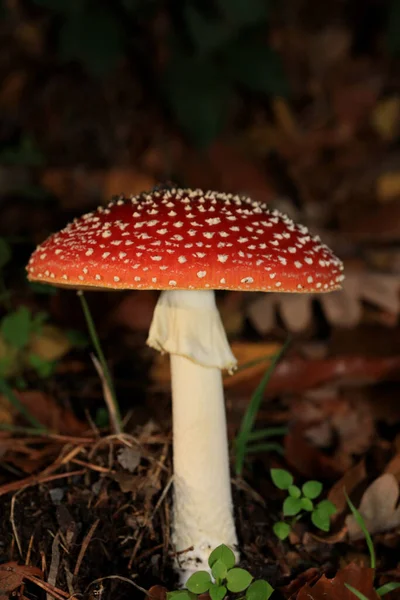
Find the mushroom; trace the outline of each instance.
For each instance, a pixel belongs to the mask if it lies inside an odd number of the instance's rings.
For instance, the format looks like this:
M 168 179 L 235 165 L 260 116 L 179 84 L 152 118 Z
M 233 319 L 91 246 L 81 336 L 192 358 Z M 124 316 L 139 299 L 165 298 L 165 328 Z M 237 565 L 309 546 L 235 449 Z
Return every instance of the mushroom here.
M 108 206 L 84 215 L 40 245 L 32 255 L 27 268 L 29 280 L 82 289 L 120 290 L 125 289 L 149 289 L 162 290 L 154 315 L 147 342 L 151 347 L 171 355 L 173 427 L 174 483 L 173 543 L 178 554 L 182 581 L 194 570 L 208 568 L 207 559 L 213 548 L 222 543 L 238 549 L 232 506 L 224 397 L 221 370 L 234 371 L 236 364 L 216 307 L 214 290 L 233 290 L 275 292 L 327 292 L 338 289 L 343 279 L 342 263 L 318 237 L 311 236 L 306 227 L 295 224 L 286 216 L 246 197 L 209 191 L 173 189 L 158 189 L 129 198 L 121 197 L 112 200 Z

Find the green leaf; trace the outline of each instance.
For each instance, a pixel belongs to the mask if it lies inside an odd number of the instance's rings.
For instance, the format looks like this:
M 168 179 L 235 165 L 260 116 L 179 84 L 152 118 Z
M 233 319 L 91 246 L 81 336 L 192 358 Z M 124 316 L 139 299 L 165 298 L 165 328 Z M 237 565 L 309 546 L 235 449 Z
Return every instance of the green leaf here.
M 328 532 L 330 528 L 330 520 L 329 515 L 326 511 L 322 510 L 321 511 L 318 507 L 312 512 L 311 517 L 312 523 L 319 529 L 323 531 Z
M 88 346 L 89 341 L 86 335 L 80 331 L 78 330 L 70 329 L 65 332 L 67 338 L 70 343 L 75 347 L 80 348 L 84 348 Z
M 262 40 L 258 40 L 248 34 L 246 36 L 242 36 L 224 48 L 220 58 L 225 75 L 237 84 L 241 85 L 255 92 L 259 92 L 269 95 L 286 97 L 288 94 L 288 85 L 284 70 L 279 55 Z
M 285 500 L 283 504 L 283 515 L 286 516 L 294 516 L 298 514 L 302 510 L 302 506 L 301 499 L 289 496 Z
M 229 570 L 227 574 L 227 589 L 232 592 L 236 593 L 245 590 L 249 586 L 253 579 L 253 578 L 249 572 L 241 568 L 234 568 Z
M 239 431 L 235 441 L 235 450 L 236 454 L 235 461 L 235 466 L 236 474 L 240 475 L 242 471 L 246 453 L 249 437 L 251 433 L 260 407 L 264 397 L 264 391 L 278 363 L 288 348 L 291 341 L 290 335 L 288 336 L 285 343 L 277 353 L 275 354 L 250 400 L 250 402 L 242 419 Z
M 39 376 L 44 379 L 50 377 L 53 373 L 56 366 L 56 362 L 42 359 L 41 357 L 35 354 L 31 353 L 28 358 L 28 361 L 31 367 L 36 371 Z
M 370 556 L 371 569 L 376 569 L 376 558 L 374 546 L 371 536 L 367 528 L 364 520 L 362 516 L 350 499 L 345 489 L 344 492 L 348 506 L 349 506 L 354 517 L 357 523 L 363 532 L 365 537 Z
M 195 60 L 182 55 L 175 55 L 169 64 L 164 74 L 164 90 L 167 101 L 177 123 L 188 138 L 199 148 L 206 148 L 221 132 L 228 118 L 230 101 L 233 90 L 229 83 L 225 80 L 212 60 Z
M 301 494 L 301 491 L 299 487 L 295 485 L 290 485 L 288 489 L 289 495 L 294 498 L 300 498 Z
M 0 331 L 5 342 L 10 344 L 16 348 L 21 349 L 23 348 L 28 344 L 30 335 L 32 330 L 32 321 L 31 314 L 28 308 L 24 306 L 20 306 L 17 310 L 6 315 L 2 320 L 0 326 Z
M 312 501 L 308 498 L 301 498 L 301 506 L 303 510 L 310 512 L 314 510 L 314 505 Z
M 273 530 L 276 536 L 281 540 L 282 540 L 286 539 L 289 535 L 291 530 L 291 526 L 287 523 L 283 521 L 278 522 L 273 525 Z
M 228 570 L 234 567 L 236 561 L 235 556 L 232 550 L 227 546 L 223 544 L 215 548 L 211 553 L 208 559 L 208 563 L 211 569 L 215 562 L 219 560 L 225 565 Z
M 321 501 L 320 501 L 317 506 L 318 509 L 323 511 L 324 512 L 330 517 L 334 515 L 337 511 L 337 509 L 335 505 L 330 501 L 326 499 Z
M 360 600 L 368 600 L 368 598 L 361 592 L 356 589 L 350 585 L 346 583 L 345 582 L 345 587 L 349 590 Z
M 11 248 L 7 241 L 2 237 L 0 237 L 0 269 L 4 268 L 5 265 L 10 261 L 11 257 Z
M 385 584 L 376 589 L 377 594 L 381 597 L 388 593 L 397 589 L 400 589 L 400 583 L 396 582 L 389 582 Z
M 225 579 L 227 574 L 228 569 L 222 560 L 218 559 L 213 564 L 211 571 L 214 578 L 217 581 Z
M 178 590 L 180 591 L 167 592 L 167 600 L 197 600 L 197 595 L 187 590 Z
M 269 427 L 264 429 L 256 430 L 250 433 L 248 437 L 248 441 L 255 441 L 267 439 L 271 437 L 278 436 L 285 436 L 289 430 L 287 426 L 283 426 L 275 427 Z M 257 362 L 259 361 L 251 361 L 251 363 Z M 268 355 L 268 359 L 271 357 Z
M 268 600 L 271 596 L 274 590 L 268 582 L 264 580 L 255 580 L 249 587 L 246 592 L 246 600 Z
M 223 600 L 225 597 L 227 590 L 226 586 L 221 585 L 217 585 L 213 583 L 213 584 L 210 585 L 208 592 L 211 598 L 211 600 Z
M 76 60 L 82 63 L 90 74 L 96 76 L 101 76 L 109 72 L 115 67 L 117 62 L 123 54 L 123 31 L 120 23 L 115 17 L 113 12 L 100 4 L 96 4 L 95 9 L 87 10 L 78 16 L 72 15 L 67 17 L 60 32 L 59 47 L 61 58 L 66 61 Z
M 293 483 L 293 476 L 287 471 L 283 469 L 271 469 L 270 472 L 272 480 L 276 487 L 282 490 L 288 490 Z
M 198 571 L 189 577 L 186 583 L 186 586 L 191 593 L 200 594 L 206 592 L 209 588 L 211 582 L 211 578 L 209 573 L 205 571 Z
M 303 495 L 312 500 L 318 497 L 322 492 L 323 486 L 321 482 L 313 480 L 311 480 L 307 482 L 302 486 Z

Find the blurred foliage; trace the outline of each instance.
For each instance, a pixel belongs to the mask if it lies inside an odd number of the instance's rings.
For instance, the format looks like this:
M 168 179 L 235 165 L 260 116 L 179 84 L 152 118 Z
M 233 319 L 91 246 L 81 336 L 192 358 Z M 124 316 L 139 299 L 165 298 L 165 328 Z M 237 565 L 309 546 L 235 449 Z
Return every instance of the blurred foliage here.
M 39 378 L 47 378 L 51 376 L 59 360 L 73 347 L 83 347 L 87 345 L 87 338 L 78 331 L 72 330 L 65 332 L 55 326 L 48 323 L 48 314 L 42 311 L 35 313 L 27 306 L 21 305 L 14 309 L 11 292 L 6 288 L 4 274 L 5 269 L 12 259 L 12 248 L 6 239 L 0 237 L 0 304 L 6 312 L 0 320 L 0 381 L 11 379 L 21 388 L 25 387 L 25 380 L 24 376 L 27 371 L 34 371 Z M 55 290 L 50 286 L 37 284 L 36 286 L 29 284 L 31 291 L 38 293 L 52 294 Z
M 270 0 L 183 0 L 179 3 L 159 0 L 117 0 L 110 2 L 103 0 L 30 0 L 33 6 L 44 12 L 49 21 L 49 44 L 55 38 L 57 60 L 66 63 L 77 62 L 91 77 L 104 78 L 126 59 L 139 68 L 144 84 L 155 88 L 157 99 L 161 101 L 163 109 L 169 112 L 183 133 L 198 147 L 206 147 L 218 136 L 230 118 L 234 117 L 238 96 L 251 92 L 270 96 L 285 95 L 289 92 L 279 57 L 268 43 L 268 22 Z M 166 25 L 161 33 L 156 25 L 161 18 Z M 157 64 L 156 56 L 162 56 L 162 65 Z

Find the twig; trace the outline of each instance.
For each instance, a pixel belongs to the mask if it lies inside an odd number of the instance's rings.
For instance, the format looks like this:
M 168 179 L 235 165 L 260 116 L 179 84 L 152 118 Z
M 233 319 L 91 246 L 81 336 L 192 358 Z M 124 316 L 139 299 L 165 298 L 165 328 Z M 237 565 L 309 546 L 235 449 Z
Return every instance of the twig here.
M 102 364 L 101 363 L 94 354 L 90 354 L 91 358 L 102 384 L 103 392 L 104 399 L 108 410 L 110 421 L 111 428 L 114 433 L 118 434 L 122 433 L 122 426 L 119 419 L 118 410 L 116 405 L 116 401 L 110 388 L 108 380 L 104 373 Z
M 110 575 L 112 576 L 107 576 L 100 578 L 97 579 L 91 582 L 84 592 L 85 596 L 87 592 L 91 586 L 95 584 L 103 581 L 109 579 L 115 579 L 128 583 L 146 595 L 146 596 L 155 600 L 157 600 L 157 598 L 149 593 L 149 591 L 144 588 L 143 588 L 130 579 L 121 576 L 115 575 Z
M 10 520 L 13 532 L 14 537 L 17 545 L 20 556 L 22 559 L 22 549 L 20 540 L 15 522 L 14 516 L 15 506 L 16 497 L 21 490 L 19 490 L 13 495 L 11 500 L 10 515 Z
M 60 479 L 77 475 L 83 475 L 86 471 L 85 469 L 81 469 L 75 471 L 53 475 L 41 477 L 42 476 L 31 476 L 21 480 L 4 485 L 0 487 L 0 496 L 14 491 L 25 489 L 32 486 L 41 484 Z
M 155 506 L 153 511 L 150 516 L 150 517 L 146 523 L 146 525 L 152 521 L 155 515 L 160 507 L 166 496 L 167 495 L 173 481 L 173 476 L 171 476 L 166 485 Z
M 95 531 L 101 519 L 97 519 L 92 525 L 84 539 L 79 553 L 73 574 L 75 578 L 78 574 L 81 566 L 82 561 Z
M 32 533 L 29 541 L 28 548 L 25 560 L 25 565 L 29 565 L 31 555 L 33 544 L 34 537 L 34 533 Z
M 60 560 L 59 539 L 59 531 L 55 536 L 52 543 L 52 547 L 51 560 L 48 577 L 47 583 L 54 586 L 56 585 L 56 582 L 58 573 Z M 46 595 L 47 600 L 50 600 L 51 596 L 48 591 Z

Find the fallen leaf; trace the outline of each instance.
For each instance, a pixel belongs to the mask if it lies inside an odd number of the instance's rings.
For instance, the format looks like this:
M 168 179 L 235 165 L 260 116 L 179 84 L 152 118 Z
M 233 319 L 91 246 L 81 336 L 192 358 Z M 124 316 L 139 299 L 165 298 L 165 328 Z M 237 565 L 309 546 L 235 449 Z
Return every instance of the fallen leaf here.
M 48 361 L 54 361 L 59 359 L 69 351 L 71 347 L 71 342 L 65 333 L 60 329 L 52 325 L 43 325 L 39 334 L 32 336 L 29 346 L 30 351 L 37 355 L 42 359 Z
M 334 578 L 329 579 L 324 575 L 318 580 L 316 584 L 311 586 L 307 583 L 300 591 L 297 596 L 297 600 L 355 600 L 354 594 L 346 588 L 345 584 L 347 583 L 365 595 L 368 600 L 379 600 L 379 597 L 374 589 L 374 581 L 375 573 L 373 569 L 358 566 L 354 562 L 339 570 Z
M 376 187 L 377 185 L 377 196 L 380 202 L 388 202 L 393 200 L 400 196 L 400 172 L 388 172 L 382 174 L 377 180 Z
M 11 562 L 0 565 L 0 600 L 8 600 L 8 596 L 23 584 L 25 578 L 35 576 L 43 580 L 43 574 L 41 570 L 35 567 L 30 566 L 20 565 L 16 562 Z
M 87 430 L 87 425 L 77 419 L 74 415 L 71 410 L 63 407 L 55 401 L 53 397 L 38 390 L 30 390 L 24 391 L 14 390 L 14 392 L 24 406 L 43 426 L 54 431 L 61 434 L 72 435 L 78 435 Z
M 387 473 L 394 475 L 397 481 L 400 483 L 400 453 L 397 453 L 390 461 L 385 468 L 384 472 Z
M 371 534 L 387 531 L 400 525 L 400 506 L 397 506 L 399 498 L 399 484 L 393 474 L 389 473 L 385 473 L 376 479 L 367 489 L 362 497 L 360 505 L 358 509 L 365 522 L 366 527 Z M 355 540 L 363 538 L 364 534 L 358 525 L 353 515 L 347 515 L 346 522 L 350 539 Z
M 298 421 L 291 427 L 289 432 L 285 437 L 284 442 L 285 458 L 287 462 L 301 474 L 306 477 L 311 478 L 337 479 L 348 469 L 351 463 L 349 458 L 344 456 L 329 456 L 313 445 L 306 437 L 307 430 L 313 424 L 302 423 Z
M 392 96 L 379 101 L 372 112 L 371 119 L 371 123 L 382 139 L 386 141 L 390 141 L 396 138 L 398 134 L 400 118 L 400 98 L 397 96 Z
M 146 596 L 152 600 L 166 600 L 168 589 L 160 585 L 153 585 L 148 591 L 148 596 Z
M 352 467 L 333 485 L 328 494 L 328 499 L 337 507 L 337 513 L 332 518 L 335 522 L 347 508 L 347 503 L 345 495 L 345 490 L 349 496 L 355 488 L 366 478 L 367 474 L 364 460 L 362 460 Z
M 132 448 L 125 446 L 119 450 L 117 454 L 117 459 L 120 465 L 131 473 L 135 471 L 139 464 L 141 459 L 141 455 L 140 451 L 136 448 Z

